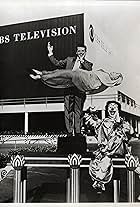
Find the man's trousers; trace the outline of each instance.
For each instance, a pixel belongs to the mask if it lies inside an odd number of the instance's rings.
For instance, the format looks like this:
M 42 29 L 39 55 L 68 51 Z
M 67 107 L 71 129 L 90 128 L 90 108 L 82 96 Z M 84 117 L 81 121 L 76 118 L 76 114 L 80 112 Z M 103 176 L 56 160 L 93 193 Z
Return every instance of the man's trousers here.
M 85 93 L 80 93 L 82 94 L 77 94 L 65 95 L 64 100 L 64 108 L 65 118 L 65 122 L 68 133 L 73 134 L 82 132 L 81 131 L 82 122 L 83 108 L 86 97 Z

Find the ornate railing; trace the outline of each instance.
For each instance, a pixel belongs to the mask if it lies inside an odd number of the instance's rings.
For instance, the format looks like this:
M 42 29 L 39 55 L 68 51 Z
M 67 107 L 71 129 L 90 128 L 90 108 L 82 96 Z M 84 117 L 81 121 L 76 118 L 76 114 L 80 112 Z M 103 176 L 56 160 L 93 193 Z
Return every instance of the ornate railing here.
M 9 99 L 2 99 L 0 100 L 0 104 L 1 106 L 8 105 L 18 105 L 33 104 L 39 104 L 54 103 L 60 103 L 64 102 L 64 98 L 63 96 L 60 96 L 56 97 L 46 97 L 30 98 L 25 98 Z
M 76 203 L 80 202 L 79 201 L 80 193 L 80 169 L 83 168 L 89 167 L 90 158 L 82 157 L 81 155 L 77 154 L 73 153 L 75 154 L 69 154 L 68 157 L 61 157 L 63 156 L 55 157 L 38 157 L 25 155 L 25 156 L 21 155 L 17 155 L 12 157 L 11 160 L 11 164 L 13 167 L 16 173 L 15 174 L 15 183 L 14 198 L 14 202 L 19 203 L 25 203 L 26 201 L 26 194 L 27 188 L 26 190 L 27 178 L 27 167 L 46 167 L 65 168 L 69 169 L 69 176 L 67 181 L 69 181 L 69 185 L 67 185 L 67 189 L 66 192 L 68 196 L 67 197 L 67 202 Z M 134 202 L 135 193 L 134 188 L 134 179 L 135 175 L 133 171 L 127 171 L 127 192 L 128 202 Z M 113 167 L 116 168 L 122 168 L 126 169 L 125 160 L 122 158 L 114 158 L 113 161 Z M 119 184 L 118 180 L 114 180 L 113 182 L 114 186 L 114 202 L 119 202 L 120 191 L 119 190 Z

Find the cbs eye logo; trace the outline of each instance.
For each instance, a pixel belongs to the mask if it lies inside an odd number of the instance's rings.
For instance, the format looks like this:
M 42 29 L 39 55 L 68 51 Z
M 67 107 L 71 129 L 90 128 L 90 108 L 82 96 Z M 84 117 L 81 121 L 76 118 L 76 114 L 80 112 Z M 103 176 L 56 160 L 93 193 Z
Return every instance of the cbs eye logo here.
M 94 29 L 93 25 L 90 24 L 89 29 L 89 35 L 91 42 L 93 42 L 95 38 Z

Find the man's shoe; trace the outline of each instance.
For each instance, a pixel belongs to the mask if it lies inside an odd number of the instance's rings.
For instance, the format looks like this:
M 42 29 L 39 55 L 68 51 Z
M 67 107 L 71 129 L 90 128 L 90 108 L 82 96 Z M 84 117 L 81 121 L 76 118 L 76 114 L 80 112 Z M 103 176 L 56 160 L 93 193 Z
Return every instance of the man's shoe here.
M 32 69 L 33 72 L 38 75 L 42 75 L 42 72 L 35 69 Z
M 40 75 L 35 75 L 31 74 L 29 75 L 32 79 L 37 80 L 41 78 Z

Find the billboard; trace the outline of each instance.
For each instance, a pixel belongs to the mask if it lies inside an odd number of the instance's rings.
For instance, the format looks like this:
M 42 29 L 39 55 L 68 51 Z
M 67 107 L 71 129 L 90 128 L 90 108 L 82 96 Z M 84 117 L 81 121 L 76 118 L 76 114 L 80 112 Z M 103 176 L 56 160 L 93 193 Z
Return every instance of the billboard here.
M 1 71 L 0 80 L 0 98 L 3 99 L 28 98 L 42 97 L 51 96 L 58 96 L 63 95 L 63 90 L 50 88 L 45 85 L 40 81 L 36 81 L 32 80 L 29 76 L 29 70 L 33 68 L 40 70 L 52 70 L 56 69 L 54 65 L 50 62 L 47 56 L 47 44 L 49 40 L 54 47 L 54 54 L 57 59 L 63 59 L 69 56 L 74 56 L 77 43 L 78 44 L 82 44 L 84 41 L 84 14 L 76 14 L 78 15 L 73 15 L 30 22 L 28 22 L 0 27 L 0 73 Z
M 90 61 L 94 63 L 94 69 L 97 69 L 102 68 L 111 72 L 112 68 L 114 69 L 116 54 L 113 47 L 110 42 L 107 38 L 107 35 L 102 31 L 101 26 L 101 25 L 99 26 L 96 21 L 96 15 L 95 17 L 94 13 L 87 13 L 85 14 L 84 23 L 84 39 L 86 46 L 87 44 L 88 49 L 87 53 L 87 57 Z
M 104 70 L 108 72 L 120 71 L 118 71 L 118 55 L 116 50 L 109 38 L 108 31 L 102 28 L 102 25 L 99 21 L 95 13 L 93 12 L 89 12 L 84 14 L 84 42 L 87 46 L 88 50 L 87 51 L 87 56 L 86 54 L 87 59 L 93 63 L 93 70 L 103 69 Z M 111 87 L 106 90 L 101 92 L 101 95 L 110 94 L 116 94 L 116 87 Z

